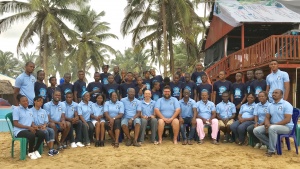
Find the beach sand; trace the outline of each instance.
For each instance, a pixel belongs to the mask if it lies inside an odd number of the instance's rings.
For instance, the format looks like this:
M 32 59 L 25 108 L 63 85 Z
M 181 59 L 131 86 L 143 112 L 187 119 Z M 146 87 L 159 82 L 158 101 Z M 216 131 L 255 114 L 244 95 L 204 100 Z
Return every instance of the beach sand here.
M 292 144 L 292 150 L 288 151 L 286 147 L 283 150 L 283 156 L 276 155 L 272 157 L 265 157 L 265 150 L 255 149 L 249 146 L 238 146 L 234 143 L 220 143 L 220 145 L 214 145 L 210 143 L 210 139 L 206 137 L 204 145 L 197 145 L 195 141 L 193 145 L 174 145 L 169 138 L 164 138 L 162 145 L 153 145 L 146 140 L 142 147 L 126 147 L 123 141 L 118 149 L 114 149 L 110 144 L 109 140 L 105 142 L 105 147 L 97 148 L 94 145 L 89 148 L 85 147 L 81 148 L 69 148 L 62 151 L 56 156 L 51 157 L 47 155 L 47 149 L 46 147 L 41 159 L 31 160 L 28 158 L 24 161 L 19 160 L 19 142 L 15 142 L 15 157 L 11 158 L 10 154 L 11 142 L 11 137 L 9 133 L 0 133 L 0 168 L 16 168 L 48 169 L 63 168 L 78 168 L 82 169 L 89 168 L 121 168 L 123 169 L 132 168 L 198 168 L 202 167 L 209 168 L 271 168 L 269 169 L 279 168 L 283 169 L 289 168 L 294 169 L 299 167 L 300 161 L 300 157 L 296 155 L 294 146 Z

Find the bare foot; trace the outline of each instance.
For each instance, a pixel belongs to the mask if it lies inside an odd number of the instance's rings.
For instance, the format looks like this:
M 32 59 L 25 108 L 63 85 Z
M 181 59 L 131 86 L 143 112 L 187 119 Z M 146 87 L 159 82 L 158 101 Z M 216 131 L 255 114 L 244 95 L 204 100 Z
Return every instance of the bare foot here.
M 177 139 L 175 140 L 173 140 L 174 145 L 175 144 L 178 144 Z
M 159 139 L 158 144 L 162 144 L 162 140 L 160 140 Z

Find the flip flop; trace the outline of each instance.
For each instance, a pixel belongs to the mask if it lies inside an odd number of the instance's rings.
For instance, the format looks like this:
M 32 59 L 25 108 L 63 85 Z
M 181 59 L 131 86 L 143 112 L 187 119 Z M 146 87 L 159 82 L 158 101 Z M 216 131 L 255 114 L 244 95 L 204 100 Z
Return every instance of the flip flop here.
M 152 142 L 155 144 L 153 145 L 158 145 L 160 143 L 156 141 Z
M 182 143 L 182 145 L 186 145 L 187 144 L 187 140 L 184 140 Z
M 215 140 L 214 139 L 211 143 L 215 145 L 219 145 L 219 143 Z

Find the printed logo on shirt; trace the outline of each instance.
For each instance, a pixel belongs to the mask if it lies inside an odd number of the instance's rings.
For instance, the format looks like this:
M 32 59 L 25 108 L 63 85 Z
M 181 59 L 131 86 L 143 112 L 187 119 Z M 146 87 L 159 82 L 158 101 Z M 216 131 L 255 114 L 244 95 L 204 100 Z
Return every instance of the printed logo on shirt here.
M 44 114 L 42 114 L 40 115 L 43 120 L 45 116 L 44 115 Z
M 29 114 L 32 118 L 33 117 L 33 113 L 30 112 Z
M 108 79 L 107 78 L 103 78 L 103 84 L 108 84 Z
M 150 90 L 151 86 L 150 88 L 150 83 L 145 83 L 147 90 Z
M 86 91 L 86 87 L 84 86 L 82 86 L 82 93 Z
M 35 83 L 35 78 L 32 78 L 31 81 L 33 83 Z
M 281 80 L 281 76 L 277 76 L 277 80 Z
M 67 88 L 64 90 L 64 94 L 69 93 L 67 92 L 72 92 L 71 89 Z
M 74 112 L 75 110 L 73 106 L 71 106 L 71 111 Z
M 250 111 L 251 110 L 255 108 L 252 106 L 249 107 Z
M 120 109 L 120 105 L 117 103 L 116 105 L 116 109 Z
M 136 106 L 137 102 L 135 101 L 133 101 L 132 104 L 132 106 Z
M 224 92 L 228 89 L 224 86 L 220 86 L 222 87 L 219 87 L 219 95 L 221 96 L 223 92 Z
M 109 94 L 113 92 L 115 92 L 115 90 L 113 89 L 109 89 L 108 91 L 108 95 Z
M 58 106 L 58 111 L 62 111 L 62 110 L 61 106 Z
M 263 89 L 259 86 L 258 85 L 255 89 L 255 93 L 257 97 L 258 95 L 262 90 Z
M 267 108 L 264 108 L 264 113 L 267 113 Z
M 174 104 L 172 100 L 170 103 L 170 105 L 173 105 Z
M 207 105 L 209 106 L 206 106 L 208 110 L 211 110 L 211 106 Z
M 188 107 L 191 107 L 192 104 L 189 102 L 187 104 Z
M 248 86 L 247 89 L 247 93 L 250 93 L 250 86 Z
M 190 91 L 190 95 L 191 94 L 191 90 L 190 86 L 187 86 L 184 88 Z
M 196 83 L 198 84 L 202 83 L 201 76 L 198 76 L 196 79 Z
M 44 88 L 40 88 L 39 93 L 40 93 L 39 96 L 43 97 L 44 100 L 46 97 L 46 89 Z
M 201 92 L 208 92 L 208 90 L 206 89 L 202 89 Z
M 98 87 L 95 87 L 91 90 L 95 91 L 99 89 Z M 98 93 L 94 93 L 93 96 L 94 97 L 96 97 Z
M 280 111 L 284 110 L 283 109 L 282 106 L 279 106 L 278 109 Z
M 235 98 L 242 98 L 242 93 L 240 89 L 238 88 L 236 88 L 234 94 Z
M 173 90 L 173 95 L 174 97 L 179 96 L 180 96 L 180 91 L 179 87 L 174 87 Z

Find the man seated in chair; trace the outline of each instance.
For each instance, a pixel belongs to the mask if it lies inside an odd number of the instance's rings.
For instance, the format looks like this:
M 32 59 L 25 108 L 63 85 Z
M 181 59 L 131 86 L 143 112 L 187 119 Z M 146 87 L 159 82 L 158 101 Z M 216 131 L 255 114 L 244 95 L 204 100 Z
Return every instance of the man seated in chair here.
M 65 121 L 65 113 L 66 107 L 64 103 L 62 102 L 60 102 L 61 96 L 61 92 L 59 91 L 54 91 L 52 101 L 49 102 L 44 105 L 44 111 L 45 109 L 48 115 L 49 122 L 48 126 L 54 130 L 55 132 L 55 140 L 58 146 L 58 149 L 66 148 L 68 146 L 63 144 L 69 132 L 71 124 L 67 121 Z M 63 133 L 62 134 L 60 141 L 58 138 L 58 133 L 59 131 Z
M 196 104 L 195 100 L 194 100 L 190 98 L 191 92 L 190 90 L 186 89 L 184 89 L 183 94 L 183 98 L 179 101 L 181 110 L 179 117 L 180 129 L 183 140 L 182 144 L 184 145 L 189 144 L 187 145 L 192 145 L 192 140 L 194 137 L 196 124 L 196 120 L 197 112 L 195 108 L 194 110 Z M 189 125 L 190 125 L 190 129 L 189 134 L 187 139 L 186 135 L 186 124 Z
M 210 125 L 212 128 L 212 134 L 211 134 L 213 141 L 210 143 L 218 145 L 217 139 L 218 131 L 218 121 L 216 118 L 216 109 L 214 103 L 208 100 L 209 96 L 209 93 L 206 91 L 202 91 L 201 94 L 201 100 L 196 103 L 196 108 L 193 108 L 197 110 L 197 117 L 196 121 L 197 125 L 196 130 L 198 134 L 199 138 L 198 144 L 203 144 L 204 142 L 205 133 L 204 130 L 205 125 Z
M 268 106 L 267 113 L 265 119 L 264 125 L 256 127 L 253 132 L 258 139 L 268 147 L 268 152 L 265 154 L 269 157 L 270 157 L 275 154 L 278 134 L 289 134 L 291 131 L 293 127 L 292 116 L 293 110 L 293 106 L 288 102 L 284 100 L 283 99 L 283 91 L 279 89 L 275 89 L 272 94 L 273 102 Z
M 141 120 L 140 118 L 141 114 L 141 102 L 137 99 L 135 97 L 135 89 L 133 88 L 128 88 L 128 96 L 126 97 L 121 99 L 121 101 L 124 105 L 124 114 L 122 119 L 121 122 L 122 129 L 125 134 L 127 138 L 126 146 L 131 146 L 133 143 L 133 146 L 139 147 L 142 145 L 137 142 L 137 140 L 140 132 Z M 130 127 L 134 127 L 134 138 L 132 139 L 130 135 Z
M 178 118 L 180 111 L 180 105 L 178 101 L 175 97 L 171 97 L 171 89 L 168 85 L 164 87 L 163 92 L 163 97 L 157 100 L 155 105 L 155 109 L 154 110 L 157 117 L 159 118 L 158 123 L 158 141 L 160 145 L 162 142 L 162 137 L 164 129 L 165 124 L 173 126 L 172 127 L 173 133 L 173 143 L 177 145 L 177 139 L 179 132 L 179 122 Z

